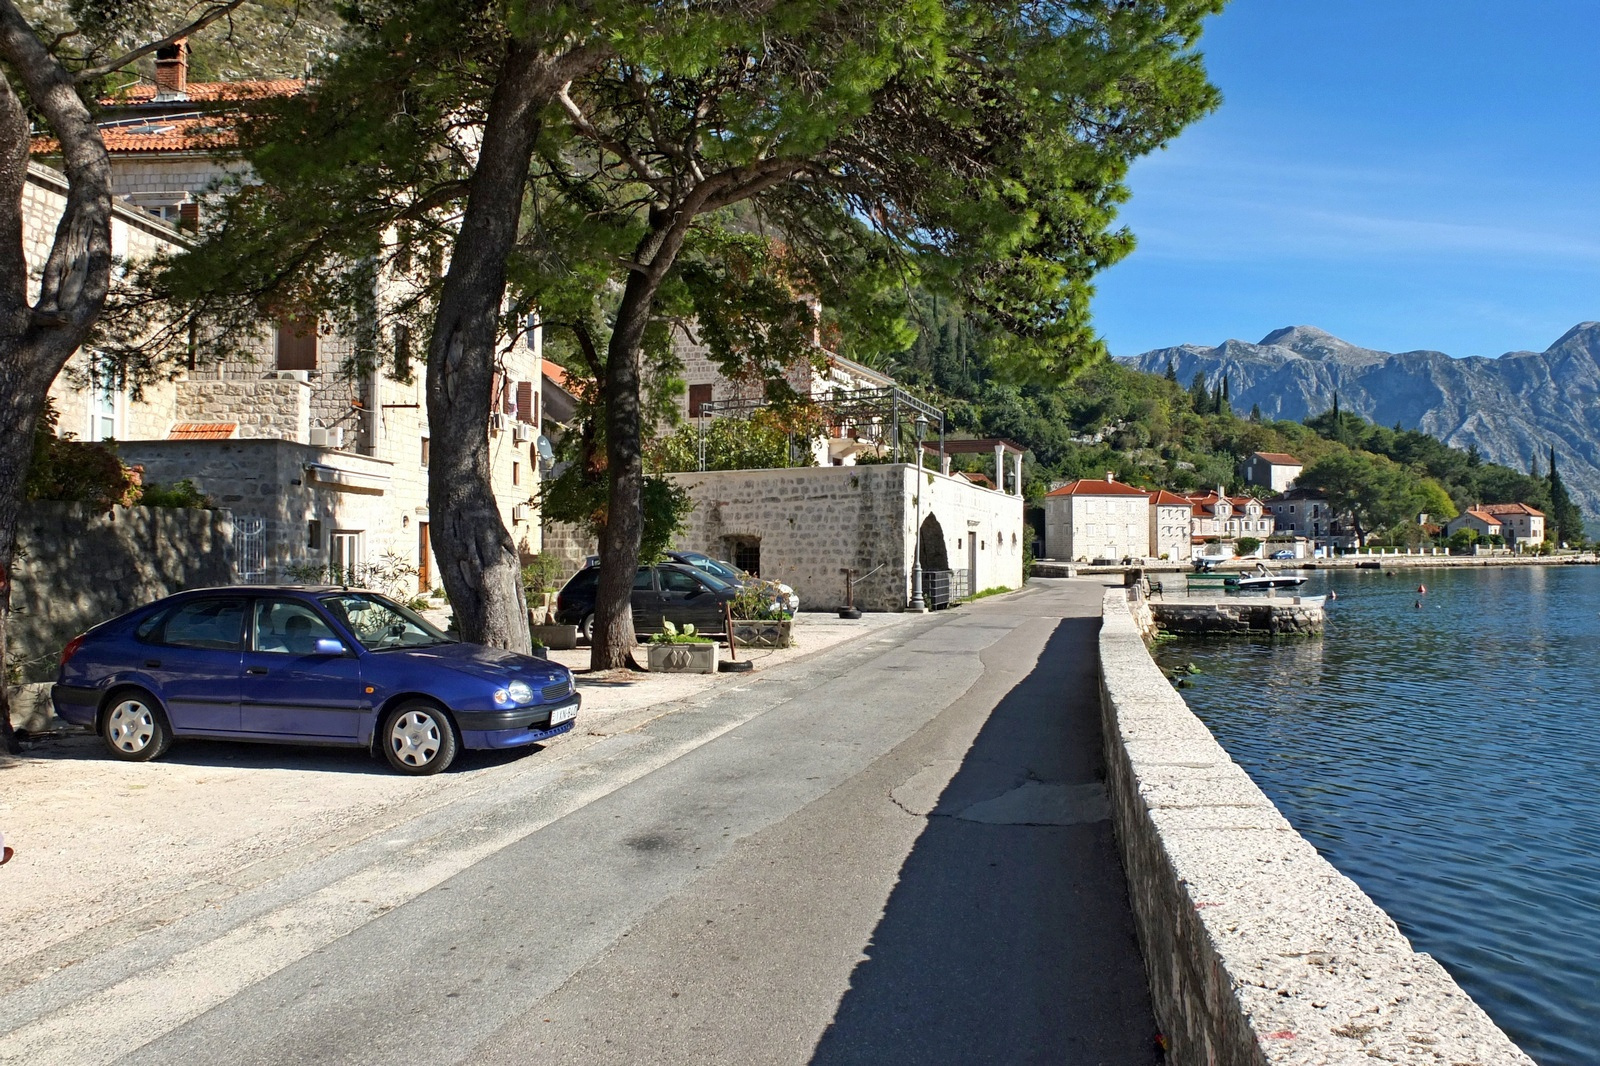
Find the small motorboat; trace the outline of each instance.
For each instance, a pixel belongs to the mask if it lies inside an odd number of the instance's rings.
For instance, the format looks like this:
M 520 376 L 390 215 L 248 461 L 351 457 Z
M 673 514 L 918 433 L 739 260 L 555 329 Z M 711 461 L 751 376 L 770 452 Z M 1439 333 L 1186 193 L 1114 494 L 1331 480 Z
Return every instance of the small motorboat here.
M 1255 572 L 1224 578 L 1224 585 L 1228 588 L 1243 591 L 1266 590 L 1297 587 L 1307 582 L 1307 577 L 1275 573 L 1269 570 L 1263 564 L 1258 564 Z

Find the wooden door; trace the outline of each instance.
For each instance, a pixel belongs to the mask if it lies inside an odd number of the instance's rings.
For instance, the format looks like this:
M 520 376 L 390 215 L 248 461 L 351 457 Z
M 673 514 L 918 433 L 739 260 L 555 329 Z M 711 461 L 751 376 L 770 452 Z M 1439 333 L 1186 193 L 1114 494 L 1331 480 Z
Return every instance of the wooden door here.
M 418 554 L 418 572 L 419 592 L 428 593 L 432 589 L 431 576 L 431 548 L 429 526 L 428 522 L 418 522 L 419 549 Z

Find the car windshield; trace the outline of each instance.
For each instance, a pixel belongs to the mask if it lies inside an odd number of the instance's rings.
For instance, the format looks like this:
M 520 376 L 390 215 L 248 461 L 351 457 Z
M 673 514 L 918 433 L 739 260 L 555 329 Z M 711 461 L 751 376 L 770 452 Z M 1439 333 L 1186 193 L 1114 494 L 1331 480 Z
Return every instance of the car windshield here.
M 733 587 L 730 583 L 716 574 L 700 567 L 695 567 L 698 571 L 697 576 L 714 592 L 720 593 Z
M 734 568 L 708 556 L 685 553 L 684 558 L 686 562 L 705 573 L 709 574 L 727 584 L 741 584 L 746 576 Z
M 353 592 L 326 596 L 320 601 L 336 618 L 347 626 L 364 648 L 373 651 L 425 647 L 456 642 L 412 611 L 376 594 Z

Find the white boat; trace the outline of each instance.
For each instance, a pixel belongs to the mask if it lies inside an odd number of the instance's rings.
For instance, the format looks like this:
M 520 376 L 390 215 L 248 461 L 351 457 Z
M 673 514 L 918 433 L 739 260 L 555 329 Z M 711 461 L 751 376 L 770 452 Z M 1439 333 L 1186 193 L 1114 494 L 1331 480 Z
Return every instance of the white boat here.
M 1240 591 L 1266 590 L 1297 587 L 1305 583 L 1308 579 L 1302 576 L 1295 576 L 1270 572 L 1264 565 L 1258 564 L 1256 572 L 1223 579 L 1225 586 Z

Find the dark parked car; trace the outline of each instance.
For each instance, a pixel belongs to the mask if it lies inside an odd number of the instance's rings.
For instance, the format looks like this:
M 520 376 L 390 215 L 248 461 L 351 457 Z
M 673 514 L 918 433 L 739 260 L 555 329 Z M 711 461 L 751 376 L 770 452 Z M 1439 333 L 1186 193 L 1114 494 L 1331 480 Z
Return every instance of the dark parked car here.
M 716 559 L 700 552 L 671 550 L 665 553 L 668 560 L 692 566 L 733 585 L 741 585 L 756 579 L 725 561 Z M 782 607 L 792 614 L 799 611 L 799 597 L 788 584 L 774 582 L 773 585 L 782 596 Z
M 695 567 L 678 563 L 661 563 L 653 566 L 640 566 L 636 574 L 631 599 L 634 626 L 639 636 L 662 631 L 663 618 L 677 626 L 690 624 L 705 633 L 722 633 L 725 629 L 724 604 L 734 599 L 739 591 L 737 587 Z M 600 570 L 598 566 L 589 566 L 575 574 L 556 596 L 556 621 L 560 624 L 577 625 L 584 640 L 592 640 L 595 599 Z
M 1294 559 L 1295 555 L 1294 551 L 1290 549 L 1281 549 L 1272 553 L 1270 559 L 1281 561 Z
M 510 748 L 534 743 L 571 730 L 581 702 L 570 671 L 560 664 L 452 639 L 409 610 L 376 593 L 337 588 L 247 586 L 193 591 L 164 599 L 95 627 L 66 645 L 52 699 L 60 718 L 97 729 L 115 758 L 143 761 L 162 755 L 173 739 L 189 737 L 348 746 L 381 750 L 392 768 L 408 774 L 434 774 L 448 766 L 460 748 Z

